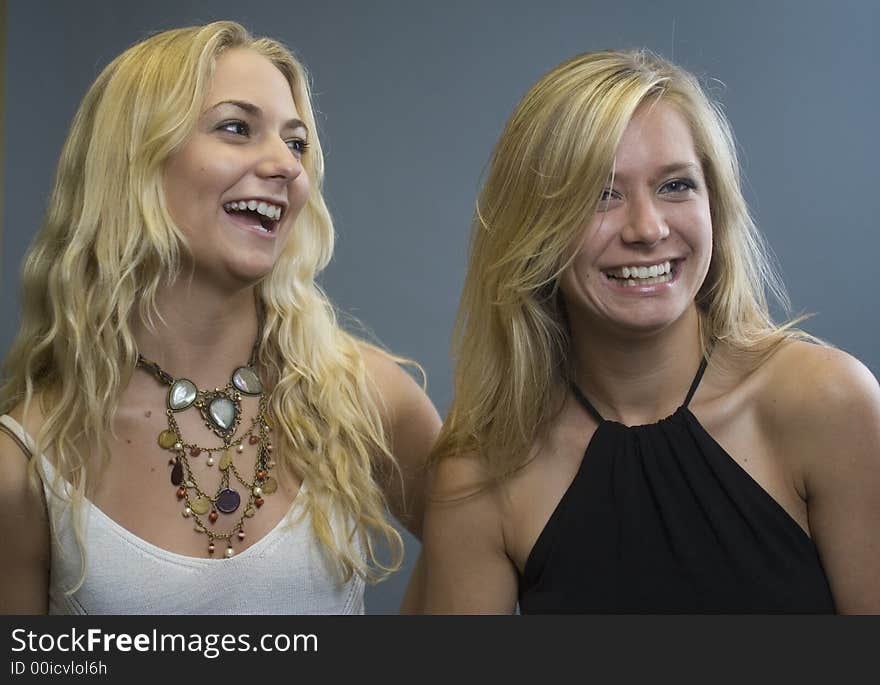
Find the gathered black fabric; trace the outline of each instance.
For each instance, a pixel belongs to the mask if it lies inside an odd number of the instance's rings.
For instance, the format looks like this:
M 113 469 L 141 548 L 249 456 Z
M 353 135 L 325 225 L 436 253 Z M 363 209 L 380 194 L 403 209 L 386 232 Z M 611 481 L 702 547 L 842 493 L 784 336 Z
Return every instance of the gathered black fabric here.
M 672 415 L 654 424 L 630 427 L 603 419 L 577 388 L 573 389 L 578 399 L 599 423 L 576 475 L 532 549 L 520 581 L 520 613 L 834 613 L 833 598 L 813 541 L 779 504 L 738 465 L 706 431 L 687 407 L 706 368 L 704 359 L 682 406 Z

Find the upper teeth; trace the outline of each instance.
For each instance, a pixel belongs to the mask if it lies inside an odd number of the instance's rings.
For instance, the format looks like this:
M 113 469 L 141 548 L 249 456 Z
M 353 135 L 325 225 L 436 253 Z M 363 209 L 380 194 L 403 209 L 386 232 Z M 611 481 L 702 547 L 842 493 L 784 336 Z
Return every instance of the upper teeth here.
M 648 266 L 624 266 L 620 268 L 609 271 L 608 274 L 620 278 L 650 278 L 670 273 L 671 269 L 671 264 L 669 260 L 659 264 Z
M 250 200 L 235 201 L 224 204 L 225 210 L 235 210 L 242 211 L 247 210 L 254 211 L 271 219 L 278 220 L 283 212 L 282 207 L 262 201 L 252 199 Z

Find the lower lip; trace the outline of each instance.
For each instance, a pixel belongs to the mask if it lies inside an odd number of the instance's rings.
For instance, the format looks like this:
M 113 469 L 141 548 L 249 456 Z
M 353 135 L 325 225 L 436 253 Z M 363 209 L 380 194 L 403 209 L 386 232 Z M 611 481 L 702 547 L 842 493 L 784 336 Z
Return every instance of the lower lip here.
M 622 295 L 637 296 L 639 297 L 660 295 L 668 291 L 676 283 L 681 272 L 681 261 L 676 261 L 672 263 L 671 278 L 665 282 L 642 285 L 624 286 L 618 280 L 610 278 L 603 274 L 604 281 L 614 292 Z
M 230 222 L 238 228 L 252 233 L 263 239 L 270 240 L 274 240 L 277 238 L 279 222 L 276 222 L 276 227 L 274 231 L 269 232 L 265 230 L 259 225 L 254 225 L 248 217 L 238 214 L 231 214 L 224 211 Z

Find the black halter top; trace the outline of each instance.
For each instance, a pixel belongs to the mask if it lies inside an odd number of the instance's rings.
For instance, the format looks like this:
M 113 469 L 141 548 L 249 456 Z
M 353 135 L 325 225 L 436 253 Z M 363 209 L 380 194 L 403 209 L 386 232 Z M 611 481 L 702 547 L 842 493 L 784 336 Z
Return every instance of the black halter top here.
M 575 477 L 532 548 L 519 584 L 520 613 L 834 613 L 833 597 L 813 542 L 787 512 L 708 434 L 688 407 L 707 365 L 703 360 L 684 402 L 674 414 L 653 424 L 629 427 L 603 418 L 576 386 L 571 386 L 577 399 L 599 423 Z

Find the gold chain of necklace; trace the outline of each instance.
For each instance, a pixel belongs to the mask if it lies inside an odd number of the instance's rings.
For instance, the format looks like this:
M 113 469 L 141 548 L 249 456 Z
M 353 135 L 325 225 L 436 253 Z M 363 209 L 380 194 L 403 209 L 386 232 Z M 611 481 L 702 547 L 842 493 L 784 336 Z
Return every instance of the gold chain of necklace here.
M 176 498 L 184 504 L 182 517 L 195 520 L 194 530 L 209 537 L 208 554 L 214 555 L 216 540 L 226 541 L 225 559 L 234 556 L 233 539 L 245 540 L 244 521 L 254 515 L 264 502 L 264 497 L 277 491 L 277 480 L 268 474 L 275 465 L 272 455 L 273 448 L 269 434 L 272 428 L 263 387 L 252 367 L 255 361 L 256 345 L 247 366 L 238 367 L 225 387 L 207 391 L 198 389 L 193 382 L 185 378 L 176 379 L 152 362 L 139 355 L 137 365 L 169 387 L 166 412 L 168 427 L 158 435 L 157 442 L 160 447 L 173 453 L 168 463 L 171 468 L 170 482 L 176 487 Z M 216 447 L 206 447 L 188 442 L 184 439 L 175 417 L 176 413 L 192 407 L 198 408 L 207 427 L 221 438 L 222 444 Z M 217 489 L 211 494 L 198 485 L 189 460 L 207 453 L 206 464 L 210 467 L 215 463 L 214 454 L 223 452 L 218 466 L 221 476 Z M 253 477 L 249 479 L 242 476 L 234 462 L 234 453 L 243 453 L 245 441 L 257 448 Z M 239 434 L 235 433 L 240 423 L 242 394 L 259 397 L 259 408 L 248 429 Z M 220 531 L 214 527 L 221 515 L 231 515 L 241 508 L 241 515 L 232 526 Z M 243 507 L 241 494 L 231 484 L 232 477 L 246 490 L 247 497 Z

